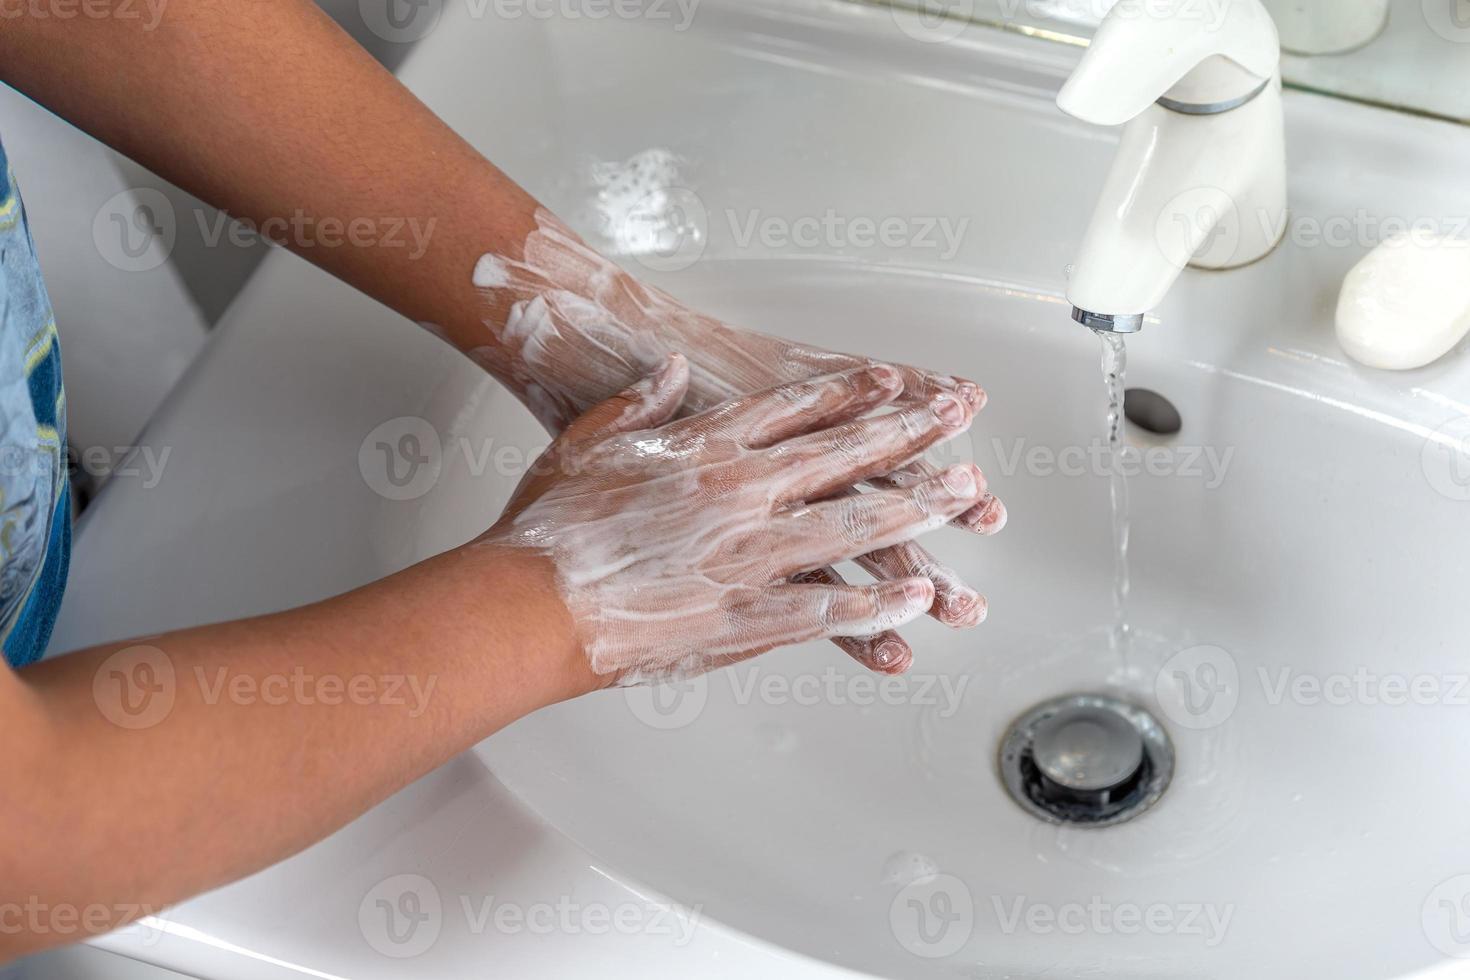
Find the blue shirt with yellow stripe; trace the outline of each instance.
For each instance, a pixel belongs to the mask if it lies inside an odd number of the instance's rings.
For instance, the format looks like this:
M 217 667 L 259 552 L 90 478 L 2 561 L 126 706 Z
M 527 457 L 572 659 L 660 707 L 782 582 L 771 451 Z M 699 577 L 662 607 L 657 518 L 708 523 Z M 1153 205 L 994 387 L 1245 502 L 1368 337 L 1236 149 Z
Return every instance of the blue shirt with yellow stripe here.
M 6 661 L 17 667 L 40 658 L 49 639 L 64 588 L 70 549 L 70 500 L 66 466 L 66 409 L 56 325 L 19 194 L 4 151 L 0 144 L 0 640 Z

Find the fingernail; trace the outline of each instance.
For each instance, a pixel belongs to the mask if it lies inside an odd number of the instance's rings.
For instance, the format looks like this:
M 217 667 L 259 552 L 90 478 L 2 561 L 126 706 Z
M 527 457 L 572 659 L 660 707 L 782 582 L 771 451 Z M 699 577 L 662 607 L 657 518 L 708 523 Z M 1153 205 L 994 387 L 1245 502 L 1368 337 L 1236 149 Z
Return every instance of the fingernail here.
M 958 496 L 967 496 L 972 495 L 976 492 L 977 486 L 973 470 L 969 465 L 959 464 L 950 467 L 944 471 L 941 478 L 945 487 Z
M 966 418 L 965 409 L 957 399 L 947 394 L 940 394 L 935 397 L 931 403 L 931 407 L 935 416 L 948 427 L 953 427 L 963 424 Z
M 886 389 L 895 389 L 902 386 L 902 376 L 895 368 L 885 364 L 875 364 L 869 366 L 867 370 L 870 377 L 876 384 Z
M 968 587 L 953 591 L 943 602 L 944 620 L 948 626 L 973 626 L 984 620 L 987 610 L 987 603 L 983 596 Z
M 957 391 L 973 412 L 978 412 L 985 404 L 987 400 L 987 394 L 977 385 L 970 382 L 960 382 Z
M 874 662 L 877 666 L 884 667 L 889 666 L 897 661 L 904 651 L 902 644 L 890 639 L 880 642 L 875 651 Z
M 995 534 L 1005 527 L 1008 517 L 1008 512 L 1003 502 L 991 494 L 982 503 L 984 511 L 978 522 L 981 532 L 987 534 Z

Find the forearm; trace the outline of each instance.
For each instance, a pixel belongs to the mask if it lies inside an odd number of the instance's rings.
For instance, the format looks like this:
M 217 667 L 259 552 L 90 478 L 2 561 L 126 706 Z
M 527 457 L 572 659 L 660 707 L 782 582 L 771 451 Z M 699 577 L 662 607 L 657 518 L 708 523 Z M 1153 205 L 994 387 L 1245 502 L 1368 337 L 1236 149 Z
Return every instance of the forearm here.
M 6 746 L 0 757 L 0 865 L 5 901 L 34 897 L 49 906 L 159 908 L 274 863 L 318 840 L 412 780 L 531 710 L 587 690 L 592 680 L 544 561 L 483 547 L 452 552 L 345 596 L 286 613 L 172 633 L 75 653 L 0 679 L 0 712 L 5 718 Z M 76 935 L 33 935 L 0 927 L 0 959 Z
M 489 346 L 488 363 L 502 369 L 498 330 L 486 330 L 470 274 L 483 253 L 516 254 L 533 226 L 536 202 L 426 108 L 309 0 L 169 0 L 153 25 L 147 17 L 10 18 L 0 28 L 0 77 L 92 135 L 416 321 L 435 322 L 466 350 Z
M 503 381 L 552 429 L 651 370 L 672 350 L 691 357 L 690 410 L 778 383 L 851 367 L 857 360 L 734 330 L 638 282 L 582 242 L 416 99 L 308 0 L 170 0 L 151 29 L 147 18 L 14 18 L 0 32 L 0 72 L 4 79 L 100 139 L 210 203 L 217 205 L 412 320 L 428 325 Z

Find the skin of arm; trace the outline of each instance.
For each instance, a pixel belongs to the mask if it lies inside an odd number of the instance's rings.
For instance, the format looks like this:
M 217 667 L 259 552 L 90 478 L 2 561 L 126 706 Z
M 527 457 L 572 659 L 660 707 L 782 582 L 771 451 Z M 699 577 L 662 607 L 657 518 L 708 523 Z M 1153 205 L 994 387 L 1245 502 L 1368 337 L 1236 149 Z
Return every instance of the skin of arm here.
M 320 839 L 402 786 L 530 711 L 595 687 L 545 558 L 506 549 L 450 552 L 350 594 L 287 612 L 80 651 L 15 672 L 0 668 L 0 710 L 6 746 L 0 757 L 0 902 L 27 904 L 0 917 L 0 961 L 99 933 L 269 865 Z M 133 725 L 109 699 L 131 695 L 111 686 L 110 672 L 144 670 L 149 683 L 165 684 L 167 716 Z M 69 931 L 46 927 L 54 909 L 105 910 L 106 920 Z M 310 699 L 271 688 L 310 676 Z M 346 695 L 348 683 L 368 684 L 360 698 Z
M 899 371 L 877 365 L 753 395 L 675 422 L 690 384 L 687 362 L 673 354 L 656 373 L 573 421 L 523 481 L 505 515 L 478 540 L 351 593 L 296 610 L 92 648 L 0 675 L 0 883 L 0 961 L 79 938 L 77 932 L 45 927 L 47 909 L 103 910 L 82 934 L 95 934 L 281 860 L 331 832 L 402 786 L 530 711 L 610 685 L 700 673 L 785 644 L 900 625 L 924 613 L 934 596 L 928 579 L 915 578 L 863 587 L 790 582 L 799 573 L 940 527 L 984 494 L 978 471 L 964 464 L 911 488 L 834 498 L 834 491 L 897 466 L 968 426 L 972 416 L 948 394 L 906 410 L 870 415 L 902 393 Z
M 97 138 L 196 195 L 266 232 L 277 229 L 279 242 L 402 314 L 433 329 L 510 387 L 554 433 L 587 408 L 649 372 L 671 351 L 690 357 L 689 411 L 707 408 L 732 396 L 865 363 L 866 359 L 820 350 L 721 323 L 638 281 L 591 249 L 439 119 L 308 0 L 170 0 L 158 18 L 97 16 L 67 18 L 26 16 L 23 4 L 0 32 L 0 77 Z M 917 545 L 904 543 L 859 559 L 878 578 L 928 577 L 936 586 L 931 615 L 952 626 L 973 626 L 985 616 L 985 599 Z M 390 221 L 430 230 L 420 248 L 384 235 L 328 246 L 311 228 L 324 219 L 382 229 Z M 896 632 L 840 640 L 839 645 L 867 666 L 907 659 L 913 652 Z M 955 391 L 978 411 L 985 397 L 975 384 L 928 372 L 906 368 L 906 396 L 921 403 L 937 390 Z M 985 534 L 1004 524 L 1005 508 L 989 494 L 955 524 Z M 934 474 L 924 467 L 895 477 L 902 485 Z M 812 575 L 836 580 L 830 569 Z

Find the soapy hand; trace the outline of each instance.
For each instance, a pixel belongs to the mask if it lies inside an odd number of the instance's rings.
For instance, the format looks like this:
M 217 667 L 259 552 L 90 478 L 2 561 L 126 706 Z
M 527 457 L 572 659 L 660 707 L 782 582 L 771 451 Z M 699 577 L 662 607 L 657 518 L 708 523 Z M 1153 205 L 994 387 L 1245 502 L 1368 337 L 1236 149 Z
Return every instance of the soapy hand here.
M 841 354 L 734 327 L 700 313 L 632 277 L 592 249 L 548 211 L 536 211 L 536 229 L 526 238 L 520 258 L 486 254 L 477 263 L 472 279 L 485 301 L 485 324 L 499 329 L 498 344 L 469 352 L 518 394 L 553 434 L 608 393 L 647 372 L 672 350 L 685 352 L 691 360 L 684 412 L 697 412 L 750 392 L 867 365 L 868 359 Z M 974 626 L 986 616 L 986 600 L 917 544 L 905 542 L 858 557 L 857 562 L 878 578 L 894 581 L 920 575 L 932 581 L 936 596 L 929 613 L 952 627 Z M 984 391 L 971 382 L 900 365 L 903 388 L 898 404 L 919 407 L 941 392 L 959 398 L 972 413 L 984 406 Z M 837 637 L 833 641 L 859 661 L 871 665 L 911 658 L 912 652 L 897 632 L 885 631 L 872 637 Z M 981 534 L 995 533 L 1005 524 L 1006 510 L 998 499 L 988 494 L 953 521 L 957 526 Z M 891 474 L 873 474 L 871 482 L 884 487 L 912 487 L 935 476 L 935 468 L 920 459 Z M 819 569 L 807 576 L 811 581 L 842 584 L 835 570 Z
M 904 467 L 928 447 L 965 431 L 972 419 L 971 407 L 951 392 L 939 391 L 883 414 L 869 414 L 898 400 L 904 391 L 902 371 L 872 364 L 748 395 L 674 422 L 691 388 L 689 363 L 675 353 L 656 372 L 572 422 L 520 485 L 504 516 L 481 540 L 496 546 L 534 549 L 550 558 L 589 665 L 600 683 L 623 685 L 697 674 L 787 644 L 825 637 L 876 635 L 924 614 L 935 598 L 931 580 L 916 574 L 862 587 L 812 579 L 809 573 L 940 527 L 984 498 L 984 480 L 972 464 L 961 464 L 902 488 L 848 494 L 853 485 Z M 869 665 L 890 674 L 908 669 L 911 654 Z

